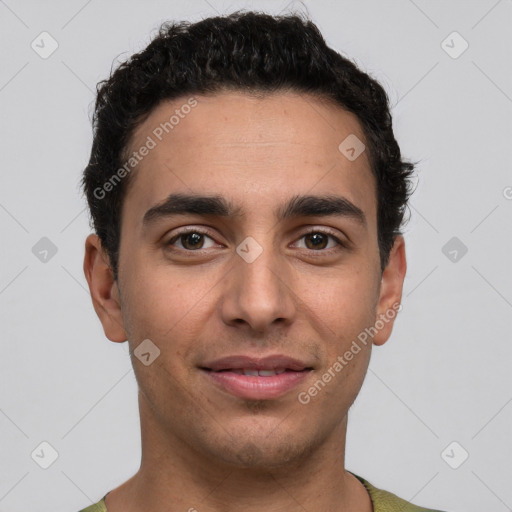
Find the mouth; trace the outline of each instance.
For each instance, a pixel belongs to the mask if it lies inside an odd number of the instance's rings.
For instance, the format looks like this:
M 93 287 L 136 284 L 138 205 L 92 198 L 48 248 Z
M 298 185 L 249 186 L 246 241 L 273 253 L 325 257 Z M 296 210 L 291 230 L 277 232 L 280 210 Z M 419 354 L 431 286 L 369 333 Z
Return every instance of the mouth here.
M 246 368 L 240 369 L 234 368 L 232 369 L 215 370 L 217 373 L 224 372 L 230 372 L 235 373 L 240 375 L 251 376 L 258 377 L 256 376 L 264 377 L 268 377 L 272 376 L 279 375 L 287 371 L 297 371 L 286 368 L 264 369 L 256 369 Z M 205 370 L 214 371 L 210 369 L 205 368 Z M 299 371 L 305 371 L 304 369 Z
M 230 394 L 243 399 L 264 400 L 274 399 L 283 396 L 304 381 L 314 368 L 299 360 L 283 356 L 270 356 L 263 358 L 254 358 L 247 356 L 231 356 L 208 363 L 200 368 L 211 384 Z

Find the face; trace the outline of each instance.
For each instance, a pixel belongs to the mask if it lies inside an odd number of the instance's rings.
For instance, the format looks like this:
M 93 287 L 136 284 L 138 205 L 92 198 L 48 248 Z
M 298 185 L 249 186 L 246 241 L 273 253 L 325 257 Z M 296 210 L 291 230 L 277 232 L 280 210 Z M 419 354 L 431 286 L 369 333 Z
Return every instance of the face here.
M 240 93 L 226 92 L 210 96 L 195 96 L 196 105 L 185 109 L 188 98 L 163 103 L 139 126 L 130 143 L 130 152 L 140 149 L 151 138 L 155 144 L 138 164 L 123 204 L 118 286 L 113 282 L 96 235 L 87 238 L 85 268 L 96 310 L 109 340 L 128 341 L 138 385 L 143 438 L 158 439 L 172 449 L 244 467 L 269 467 L 301 460 L 321 446 L 339 441 L 347 413 L 361 387 L 369 362 L 372 339 L 363 344 L 361 334 L 399 302 L 405 270 L 404 241 L 398 236 L 387 268 L 381 274 L 377 236 L 376 190 L 366 150 L 351 160 L 337 148 L 349 136 L 366 139 L 356 116 L 308 95 L 277 93 L 258 98 Z M 372 341 L 377 345 L 386 342 L 395 316 L 388 315 Z M 143 363 L 135 354 L 143 339 L 146 355 Z M 171 130 L 160 127 L 175 114 Z

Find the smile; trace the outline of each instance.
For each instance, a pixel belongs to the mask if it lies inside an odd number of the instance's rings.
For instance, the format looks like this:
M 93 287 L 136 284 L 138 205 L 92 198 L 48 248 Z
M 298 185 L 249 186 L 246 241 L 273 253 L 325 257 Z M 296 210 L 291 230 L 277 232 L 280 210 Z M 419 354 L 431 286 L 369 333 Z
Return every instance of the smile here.
M 239 369 L 219 370 L 222 371 L 230 371 L 241 375 L 252 376 L 257 376 L 266 377 L 283 374 L 287 369 L 283 368 L 281 369 L 265 370 L 243 369 Z
M 206 369 L 202 369 L 203 374 L 209 379 L 209 382 L 217 388 L 231 395 L 248 400 L 267 400 L 279 398 L 289 392 L 296 387 L 302 384 L 312 370 L 308 368 L 303 370 L 278 369 L 270 370 L 238 369 L 232 369 L 216 371 Z

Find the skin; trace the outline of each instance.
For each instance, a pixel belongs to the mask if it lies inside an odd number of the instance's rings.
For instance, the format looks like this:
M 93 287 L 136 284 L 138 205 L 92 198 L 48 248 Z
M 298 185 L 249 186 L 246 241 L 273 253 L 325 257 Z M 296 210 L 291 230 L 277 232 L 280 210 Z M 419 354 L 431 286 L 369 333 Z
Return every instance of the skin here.
M 351 162 L 337 148 L 350 133 L 366 140 L 356 116 L 317 98 L 285 91 L 257 98 L 240 92 L 224 92 L 208 96 L 195 95 L 198 105 L 138 164 L 123 204 L 118 284 L 114 280 L 97 235 L 86 237 L 84 267 L 94 306 L 109 341 L 128 342 L 138 384 L 143 456 L 139 471 L 129 480 L 109 493 L 105 501 L 109 512 L 198 510 L 202 511 L 372 511 L 368 491 L 344 467 L 347 414 L 362 385 L 373 345 L 381 345 L 389 339 L 394 321 L 390 320 L 306 406 L 299 402 L 296 395 L 312 386 L 351 345 L 360 333 L 400 301 L 406 268 L 404 238 L 397 236 L 387 266 L 381 273 L 378 247 L 375 184 L 366 151 Z M 304 383 L 279 398 L 268 400 L 244 400 L 218 389 L 198 368 L 201 364 L 230 354 L 284 354 L 309 362 L 313 368 Z M 225 218 L 184 215 L 161 219 L 144 229 L 142 219 L 148 209 L 164 201 L 171 192 L 222 196 L 241 208 L 244 215 Z M 366 225 L 349 216 L 299 217 L 276 222 L 273 210 L 295 195 L 342 195 L 365 213 Z M 188 98 L 161 103 L 135 132 L 129 147 L 138 149 L 159 123 L 167 120 Z M 160 348 L 160 356 L 147 367 L 132 352 L 146 338 Z M 259 257 L 249 264 L 238 255 L 236 247 L 249 235 L 263 248 Z M 209 231 L 198 243 L 178 238 L 173 247 L 166 245 L 184 226 Z M 305 234 L 327 230 L 348 244 L 344 249 L 329 237 L 317 248 Z

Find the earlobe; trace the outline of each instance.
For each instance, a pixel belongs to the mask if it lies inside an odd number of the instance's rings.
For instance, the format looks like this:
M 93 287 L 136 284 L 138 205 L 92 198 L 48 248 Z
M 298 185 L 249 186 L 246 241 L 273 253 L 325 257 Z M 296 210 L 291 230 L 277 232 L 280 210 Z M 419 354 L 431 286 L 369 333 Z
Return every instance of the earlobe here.
M 94 308 L 102 324 L 106 337 L 110 340 L 116 342 L 123 342 L 127 340 L 126 332 L 124 328 L 120 301 L 116 283 L 113 278 L 113 274 L 109 264 L 108 257 L 102 247 L 99 236 L 92 234 L 87 237 L 85 244 L 85 252 L 83 270 L 88 283 Z
M 375 327 L 377 331 L 373 339 L 373 344 L 379 346 L 383 344 L 387 341 L 391 334 L 395 318 L 401 308 L 400 304 L 402 296 L 403 284 L 406 272 L 406 264 L 405 243 L 403 237 L 400 235 L 395 238 L 394 244 L 391 250 L 388 263 L 382 274 L 380 293 L 375 322 Z

